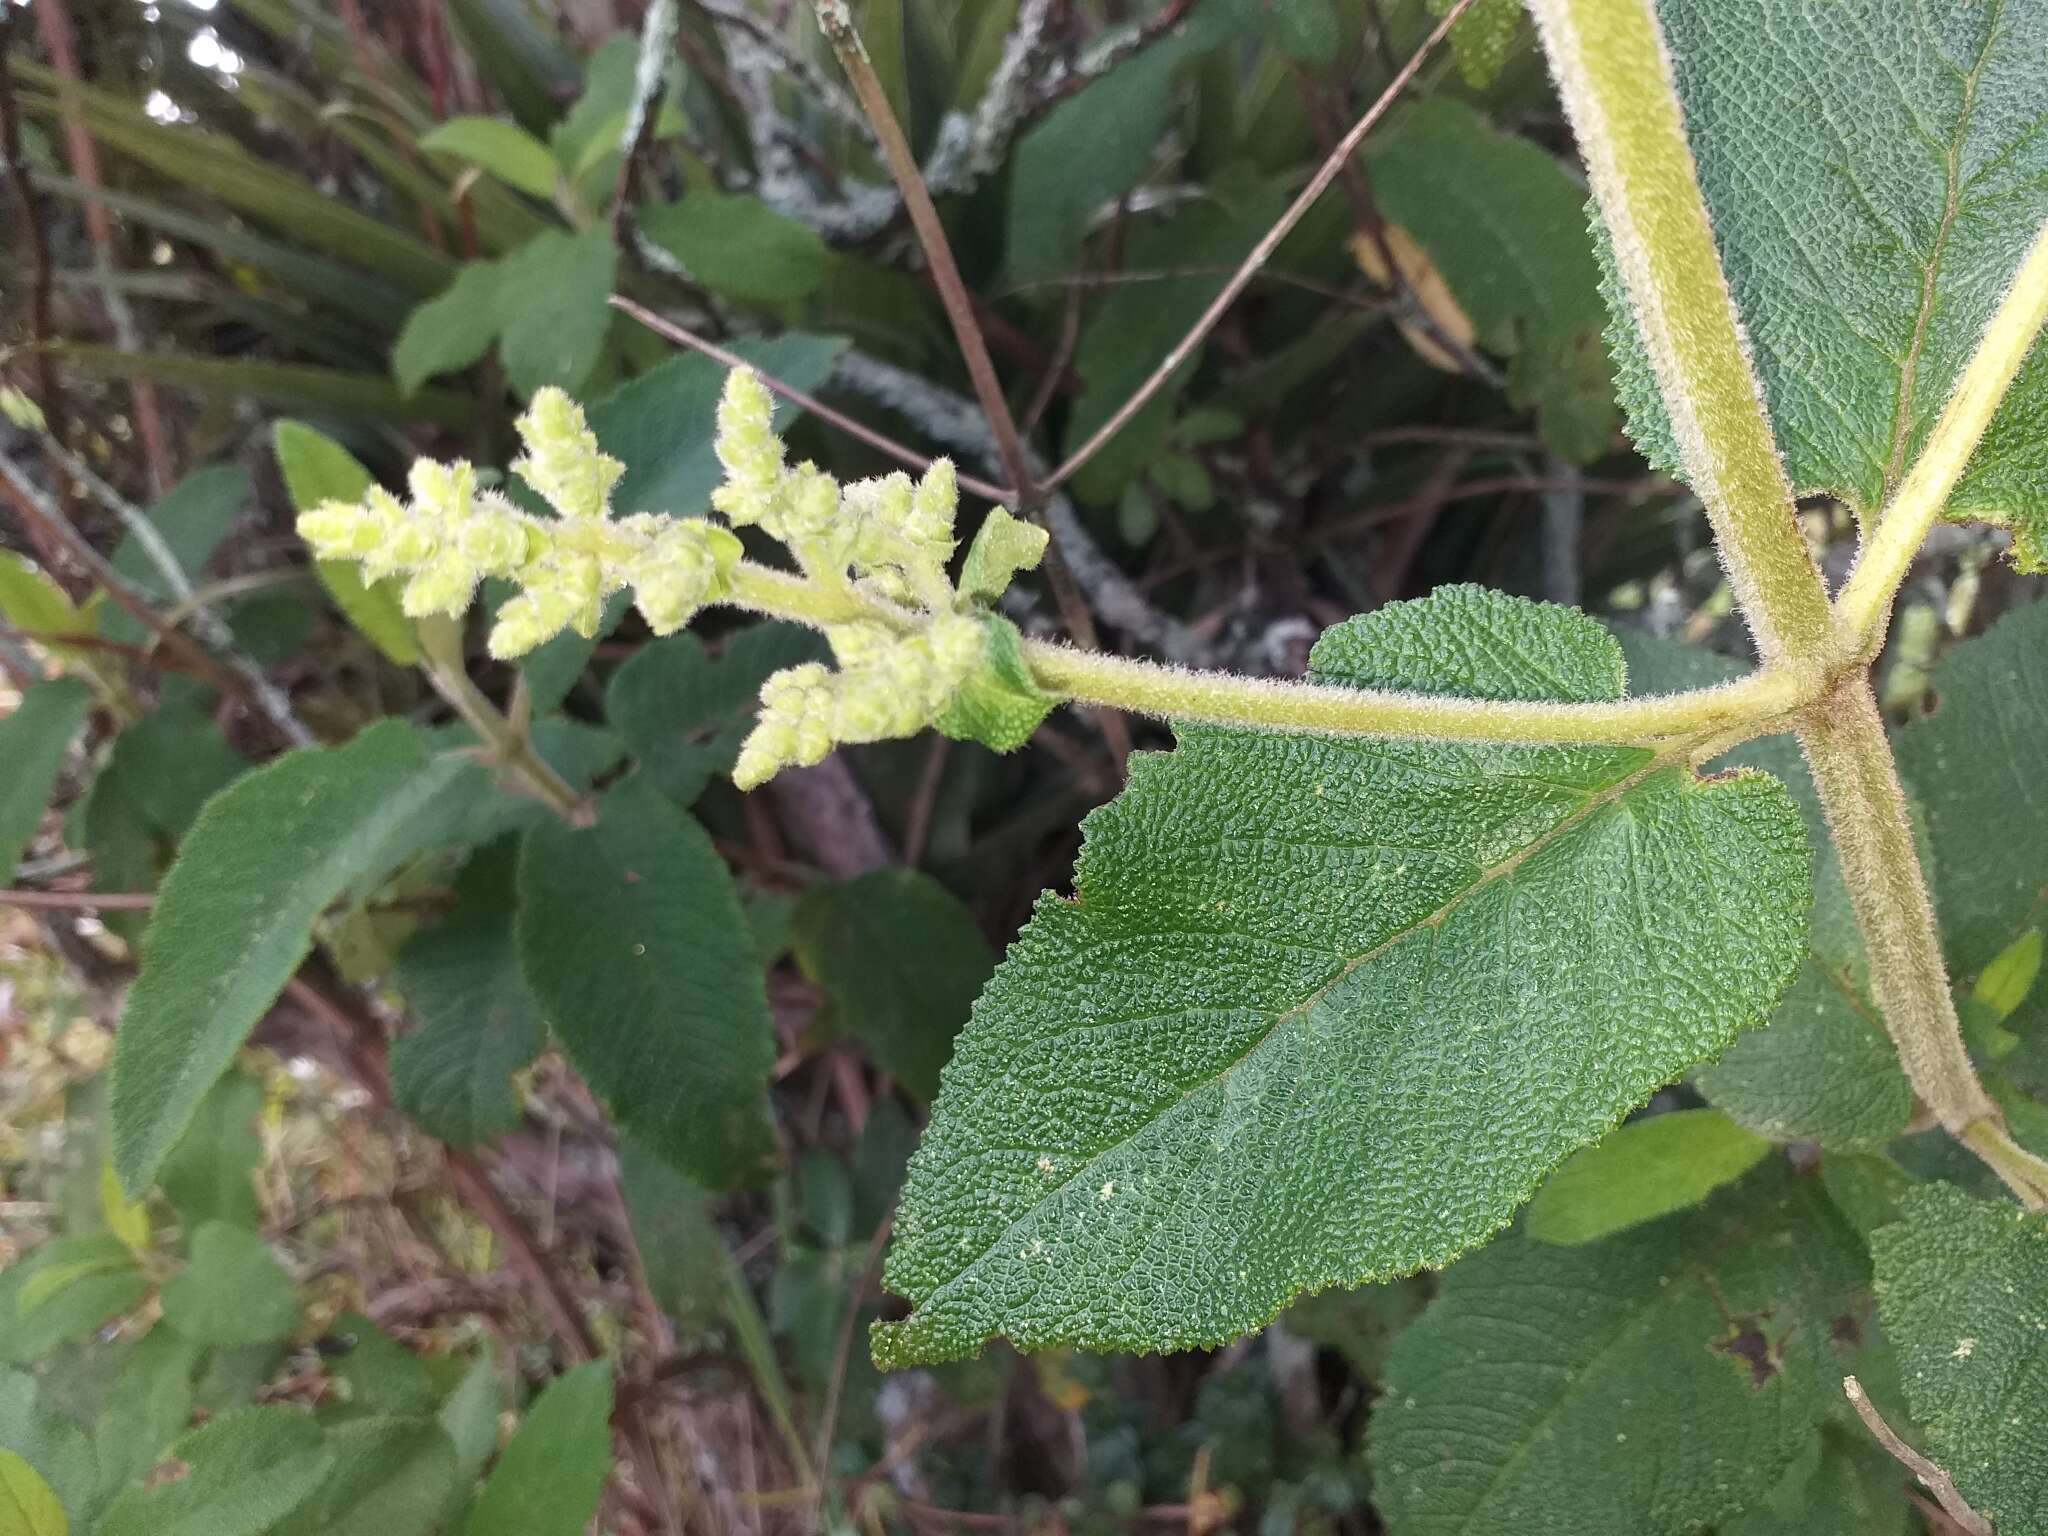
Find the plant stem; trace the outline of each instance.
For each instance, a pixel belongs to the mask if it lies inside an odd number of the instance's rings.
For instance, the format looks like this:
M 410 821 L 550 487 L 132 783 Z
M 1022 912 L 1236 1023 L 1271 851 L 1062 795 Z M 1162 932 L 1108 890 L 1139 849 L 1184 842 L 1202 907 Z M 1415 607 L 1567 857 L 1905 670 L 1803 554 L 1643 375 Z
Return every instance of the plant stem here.
M 1871 653 L 1881 643 L 1884 623 L 1896 592 L 1934 521 L 1940 516 L 1989 423 L 2048 318 L 2048 223 L 2043 224 L 1911 469 L 1877 523 L 1836 603 L 1838 618 L 1845 631 Z
M 1479 700 L 1248 678 L 1231 673 L 1194 671 L 1027 638 L 1021 651 L 1039 688 L 1073 703 L 1099 705 L 1163 718 L 1334 734 L 1518 743 L 1587 742 L 1653 745 L 1733 734 L 1734 741 L 1762 733 L 1813 699 L 1822 684 L 1819 669 L 1788 665 L 1764 669 L 1724 686 L 1671 695 L 1586 703 Z M 853 622 L 879 622 L 901 629 L 916 628 L 920 616 L 850 589 L 833 590 L 794 575 L 742 560 L 733 570 L 726 603 L 819 628 Z
M 1419 69 L 1425 59 L 1459 19 L 1472 0 L 1460 0 L 1441 20 L 1373 103 L 1331 151 L 1291 205 L 1259 241 L 1185 335 L 1115 413 L 1044 479 L 1048 489 L 1064 483 L 1106 445 L 1184 364 L 1308 210 L 1321 198 L 1373 127 Z
M 819 0 L 815 12 L 867 119 L 908 212 L 971 381 L 1016 496 L 1027 515 L 1041 498 L 1005 395 L 942 224 L 916 160 L 843 0 Z
M 1817 655 L 1835 632 L 1826 591 L 1796 522 L 1790 486 L 1781 465 L 1694 168 L 1669 57 L 1651 0 L 1533 0 L 1532 7 L 1671 420 L 1687 478 L 1705 506 L 1731 581 L 1765 661 Z
M 441 614 L 414 620 L 423 652 L 423 669 L 433 687 L 483 741 L 493 757 L 564 821 L 576 826 L 590 825 L 592 805 L 537 754 L 527 733 L 517 729 L 472 682 L 463 663 L 458 624 Z
M 1867 953 L 1871 990 L 1916 1094 L 1945 1129 L 1980 1153 L 2028 1205 L 2048 1204 L 2048 1166 L 2011 1143 L 2004 1131 L 2002 1111 L 1980 1084 L 1963 1043 L 1929 897 L 1914 846 L 1912 826 L 1878 706 L 1861 670 L 1845 678 L 1804 713 L 1800 736 L 1827 819 Z

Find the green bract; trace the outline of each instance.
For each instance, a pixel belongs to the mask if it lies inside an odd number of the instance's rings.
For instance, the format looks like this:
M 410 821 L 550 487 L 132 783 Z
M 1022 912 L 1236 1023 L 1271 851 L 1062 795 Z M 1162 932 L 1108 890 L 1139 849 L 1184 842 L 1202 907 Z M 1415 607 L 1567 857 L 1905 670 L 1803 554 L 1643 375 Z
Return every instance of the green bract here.
M 1130 788 L 1088 820 L 1073 900 L 1044 896 L 963 1032 L 904 1194 L 885 1278 L 916 1310 L 875 1333 L 875 1357 L 885 1365 L 969 1355 L 998 1333 L 1025 1347 L 1165 1349 L 1218 1344 L 1261 1325 L 1298 1293 L 1443 1263 L 1495 1233 L 1548 1170 L 1688 1066 L 1721 1050 L 1775 1003 L 1802 946 L 1809 870 L 1803 825 L 1781 786 L 1758 774 L 1696 780 L 1684 762 L 1640 748 L 1472 747 L 1183 728 L 1175 752 L 1135 759 Z M 1457 587 L 1349 622 L 1324 635 L 1311 662 L 1320 680 L 1508 699 L 1620 697 L 1626 680 L 1619 648 L 1581 614 Z

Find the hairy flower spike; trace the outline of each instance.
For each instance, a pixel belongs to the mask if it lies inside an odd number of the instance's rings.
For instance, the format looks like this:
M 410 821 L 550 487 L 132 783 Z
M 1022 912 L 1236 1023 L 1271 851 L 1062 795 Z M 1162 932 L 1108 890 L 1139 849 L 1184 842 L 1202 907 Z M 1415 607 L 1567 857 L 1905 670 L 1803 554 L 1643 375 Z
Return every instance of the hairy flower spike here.
M 516 425 L 528 452 L 510 467 L 566 519 L 598 518 L 607 514 L 612 489 L 625 470 L 621 462 L 602 453 L 580 407 L 563 390 L 551 386 L 538 390 Z
M 761 523 L 778 536 L 777 516 L 784 469 L 784 446 L 772 431 L 772 397 L 752 369 L 735 369 L 729 374 L 717 413 L 716 453 L 727 474 L 727 481 L 713 494 L 712 505 L 738 527 Z

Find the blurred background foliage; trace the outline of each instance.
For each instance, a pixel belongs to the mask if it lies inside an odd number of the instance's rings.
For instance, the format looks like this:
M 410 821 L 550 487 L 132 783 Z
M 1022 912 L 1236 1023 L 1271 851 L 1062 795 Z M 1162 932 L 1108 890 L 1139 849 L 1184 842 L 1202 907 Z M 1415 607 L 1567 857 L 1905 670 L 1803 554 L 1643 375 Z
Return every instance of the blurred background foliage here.
M 666 798 L 694 809 L 737 880 L 774 1018 L 774 1169 L 754 1188 L 713 1197 L 614 1128 L 558 1054 L 513 964 L 507 845 L 423 856 L 324 920 L 314 982 L 285 994 L 142 1206 L 105 1178 L 103 1065 L 152 887 L 208 797 L 305 733 L 335 743 L 383 715 L 435 718 L 412 631 L 380 590 L 305 563 L 289 528 L 294 504 L 395 480 L 420 452 L 504 464 L 520 402 L 546 383 L 574 391 L 627 472 L 620 503 L 697 513 L 717 479 L 708 430 L 724 350 L 896 442 L 1001 483 L 1003 469 L 900 197 L 808 6 L 783 0 L 1 0 L 8 166 L 4 370 L 20 409 L 3 442 L 147 604 L 225 626 L 206 645 L 273 689 L 227 688 L 95 585 L 20 498 L 0 558 L 0 655 L 17 690 L 51 670 L 82 681 L 93 727 L 59 768 L 61 817 L 33 822 L 0 919 L 0 1255 L 18 1322 L 0 1340 L 0 1445 L 32 1444 L 79 1529 L 166 1529 L 128 1487 L 184 1429 L 281 1404 L 312 1405 L 317 1432 L 239 1418 L 235 1440 L 178 1440 L 185 1516 L 294 1486 L 301 1502 L 236 1530 L 555 1532 L 706 1530 L 1375 1530 L 1358 1438 L 1388 1341 L 1429 1296 L 1427 1279 L 1305 1300 L 1259 1337 L 1210 1356 L 1110 1359 L 1054 1353 L 878 1378 L 863 1347 L 889 1208 L 953 1031 L 1038 890 L 1067 880 L 1081 814 L 1117 789 L 1125 749 L 1164 741 L 1151 726 L 1063 714 L 1010 758 L 932 738 L 859 748 L 744 800 L 724 781 L 760 677 L 815 647 L 801 632 L 729 625 L 654 644 L 632 619 L 526 660 L 515 693 L 586 782 L 629 754 Z M 1573 603 L 1659 633 L 1742 649 L 1696 502 L 1638 460 L 1619 433 L 1580 170 L 1519 7 L 1481 0 L 1185 364 L 1045 502 L 1072 591 L 1041 580 L 1011 611 L 1021 625 L 1196 664 L 1291 676 L 1326 623 L 1458 579 Z M 1418 0 L 851 0 L 879 81 L 925 172 L 1012 409 L 1042 466 L 1065 460 L 1128 401 L 1437 19 Z M 1918 710 L 1939 645 L 2024 596 L 1990 533 L 1942 530 L 1883 673 L 1893 709 Z M 794 450 L 849 478 L 891 461 L 815 411 L 790 412 Z M 388 1081 L 334 1016 L 337 996 L 394 1039 Z M 1854 541 L 1841 509 L 1813 504 L 1809 528 L 1837 575 Z M 615 293 L 665 317 L 695 352 L 612 307 Z M 388 1427 L 433 1420 L 430 1453 Z M 486 692 L 514 689 L 508 669 L 477 663 Z M 535 1436 L 498 1447 L 522 1404 Z M 608 1404 L 625 1454 L 609 1480 Z

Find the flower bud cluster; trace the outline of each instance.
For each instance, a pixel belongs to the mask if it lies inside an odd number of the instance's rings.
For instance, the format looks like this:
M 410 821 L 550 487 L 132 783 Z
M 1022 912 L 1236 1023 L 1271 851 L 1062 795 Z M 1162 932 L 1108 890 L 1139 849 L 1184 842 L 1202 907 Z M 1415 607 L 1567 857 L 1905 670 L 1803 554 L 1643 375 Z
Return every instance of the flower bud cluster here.
M 610 493 L 624 470 L 619 461 L 601 453 L 578 405 L 552 387 L 539 392 L 517 424 L 526 452 L 512 467 L 554 510 L 554 518 L 530 516 L 497 491 L 481 488 L 470 463 L 417 462 L 409 478 L 410 502 L 374 487 L 360 503 L 325 501 L 299 517 L 298 531 L 322 558 L 359 560 L 370 579 L 407 574 L 402 603 L 408 615 L 462 614 L 486 576 L 512 579 L 522 590 L 501 606 L 489 642 L 493 655 L 509 659 L 531 650 L 567 627 L 587 636 L 596 633 L 608 595 L 630 586 L 651 628 L 662 635 L 682 628 L 698 608 L 722 595 L 741 549 L 731 532 L 702 519 L 683 520 L 643 513 L 617 519 L 610 517 Z

